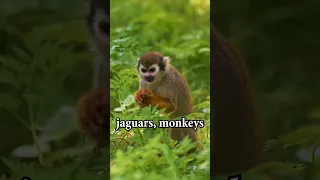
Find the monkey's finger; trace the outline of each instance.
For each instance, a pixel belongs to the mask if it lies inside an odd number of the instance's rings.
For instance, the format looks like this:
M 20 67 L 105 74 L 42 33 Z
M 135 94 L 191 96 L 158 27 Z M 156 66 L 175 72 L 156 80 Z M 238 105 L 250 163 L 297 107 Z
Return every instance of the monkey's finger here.
M 144 93 L 145 94 L 141 94 L 140 98 L 140 102 L 141 100 L 142 102 L 146 99 L 148 95 Z
M 136 102 L 139 104 L 142 102 L 143 98 L 141 96 L 137 96 L 136 98 Z
M 150 89 L 146 89 L 144 93 L 148 96 L 153 94 L 152 90 Z
M 142 104 L 142 101 L 136 101 L 137 104 L 140 105 Z
M 138 105 L 141 105 L 142 103 L 142 98 L 139 96 L 137 96 L 135 100 Z

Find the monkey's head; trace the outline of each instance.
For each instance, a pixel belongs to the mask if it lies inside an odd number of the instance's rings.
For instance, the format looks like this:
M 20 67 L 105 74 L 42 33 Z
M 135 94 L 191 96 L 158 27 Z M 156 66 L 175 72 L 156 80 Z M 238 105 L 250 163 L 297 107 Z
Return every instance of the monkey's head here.
M 148 52 L 139 58 L 138 59 L 138 63 L 137 68 L 140 78 L 145 81 L 150 83 L 156 81 L 161 80 L 162 78 L 165 74 L 170 61 L 169 57 L 164 56 L 160 53 L 156 52 Z
M 110 47 L 109 48 L 110 30 L 110 20 L 108 10 L 109 12 L 109 3 L 106 2 L 108 1 L 102 0 L 91 0 L 90 7 L 90 11 L 89 16 L 88 14 L 86 18 L 87 22 L 87 27 L 91 35 L 91 37 L 93 41 L 93 47 L 95 51 L 102 55 L 109 55 Z M 109 57 L 105 57 L 105 61 L 108 61 Z

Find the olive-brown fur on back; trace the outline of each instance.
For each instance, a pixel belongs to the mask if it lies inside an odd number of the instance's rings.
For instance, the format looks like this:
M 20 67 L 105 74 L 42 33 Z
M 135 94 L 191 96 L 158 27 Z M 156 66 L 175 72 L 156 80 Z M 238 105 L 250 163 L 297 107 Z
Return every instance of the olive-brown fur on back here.
M 237 172 L 251 168 L 261 162 L 263 143 L 261 139 L 261 130 L 257 118 L 252 89 L 250 83 L 249 74 L 244 61 L 241 56 L 235 48 L 214 30 L 213 25 L 211 28 L 211 44 L 212 48 L 211 57 L 211 71 L 212 115 L 212 137 L 213 139 L 211 151 L 213 151 L 213 165 L 215 174 Z

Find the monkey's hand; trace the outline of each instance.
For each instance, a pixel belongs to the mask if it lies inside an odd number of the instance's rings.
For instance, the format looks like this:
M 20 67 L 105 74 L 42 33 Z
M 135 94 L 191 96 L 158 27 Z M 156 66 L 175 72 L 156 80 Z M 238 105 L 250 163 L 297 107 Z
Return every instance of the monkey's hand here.
M 135 93 L 134 98 L 136 102 L 140 107 L 144 107 L 150 105 L 153 107 L 157 106 L 159 108 L 157 109 L 162 109 L 166 108 L 165 112 L 168 113 L 172 112 L 175 110 L 175 106 L 174 105 L 170 103 L 170 101 L 164 98 L 153 93 L 152 90 L 148 89 L 143 89 L 139 90 Z
M 107 91 L 103 90 L 93 90 L 82 97 L 79 101 L 77 109 L 78 115 L 78 119 L 81 129 L 89 136 L 97 141 L 97 148 L 102 148 L 109 144 L 109 138 L 106 138 L 109 132 L 107 125 L 108 120 L 110 115 L 109 108 L 109 99 L 107 95 Z
M 149 97 L 153 95 L 153 94 L 151 89 L 141 89 L 137 91 L 134 95 L 134 99 L 137 105 L 141 106 L 139 107 L 144 107 L 149 105 L 150 104 L 149 99 L 151 98 Z

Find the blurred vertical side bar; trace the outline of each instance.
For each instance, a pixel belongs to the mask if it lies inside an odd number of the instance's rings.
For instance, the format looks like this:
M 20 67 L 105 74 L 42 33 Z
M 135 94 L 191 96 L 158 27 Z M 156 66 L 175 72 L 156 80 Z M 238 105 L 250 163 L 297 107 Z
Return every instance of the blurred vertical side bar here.
M 91 91 L 86 94 L 79 100 L 78 111 L 78 116 L 82 130 L 90 137 L 96 141 L 96 148 L 100 150 L 102 148 L 108 148 L 110 143 L 110 120 L 109 122 L 110 114 L 110 95 L 109 88 L 110 81 L 109 79 L 110 75 L 109 62 L 110 64 L 109 45 L 110 30 L 109 15 L 109 3 L 101 0 L 91 0 L 90 5 L 89 14 L 86 19 L 87 21 L 87 27 L 91 36 L 92 46 L 95 53 L 94 63 L 95 65 L 93 80 L 93 87 Z
M 91 34 L 93 46 L 96 53 L 96 66 L 95 75 L 93 80 L 94 84 L 93 83 L 94 88 L 107 88 L 107 92 L 109 92 L 109 88 L 110 80 L 109 82 L 110 72 L 109 68 L 110 66 L 110 44 L 109 40 L 110 34 L 110 17 L 109 19 L 110 12 L 110 8 L 109 1 L 105 0 L 91 0 L 90 13 L 87 19 L 88 24 L 88 28 Z
M 211 142 L 211 176 L 222 175 L 228 175 L 237 174 L 255 166 L 261 162 L 263 158 L 263 142 L 259 122 L 257 118 L 256 111 L 252 89 L 250 83 L 250 77 L 244 61 L 242 57 L 235 47 L 222 36 L 217 30 L 213 23 L 214 19 L 212 15 L 214 6 L 211 2 L 211 13 L 210 17 L 211 25 L 211 76 L 211 107 L 212 111 Z
M 95 124 L 98 128 L 94 128 L 96 132 L 92 131 L 92 135 L 97 141 L 97 148 L 102 148 L 106 147 L 109 151 L 110 137 L 110 120 L 109 122 L 110 114 L 110 94 L 109 96 L 110 90 L 110 44 L 109 40 L 110 34 L 110 17 L 109 19 L 110 11 L 110 4 L 108 0 L 91 0 L 90 5 L 89 15 L 87 17 L 87 25 L 89 32 L 91 36 L 92 46 L 95 53 L 95 67 L 93 81 L 93 91 L 97 92 L 99 93 L 93 93 L 93 101 L 91 98 L 91 103 L 94 109 L 92 113 L 94 113 L 93 117 L 95 120 Z M 95 98 L 99 98 L 95 101 L 94 100 Z

